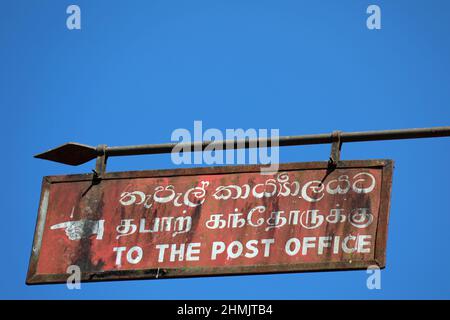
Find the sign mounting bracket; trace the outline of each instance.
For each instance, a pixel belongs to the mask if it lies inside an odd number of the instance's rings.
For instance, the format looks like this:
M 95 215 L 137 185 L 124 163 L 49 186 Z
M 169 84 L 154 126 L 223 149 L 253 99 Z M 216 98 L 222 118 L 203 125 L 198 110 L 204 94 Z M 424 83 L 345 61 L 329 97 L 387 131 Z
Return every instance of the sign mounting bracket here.
M 341 135 L 341 131 L 338 130 L 333 132 L 331 136 L 332 140 L 331 151 L 329 161 L 329 166 L 333 168 L 335 168 L 340 160 L 340 156 L 342 145 Z
M 103 144 L 99 144 L 96 149 L 97 151 L 96 164 L 95 169 L 91 170 L 93 171 L 93 180 L 99 182 L 100 182 L 106 171 L 107 156 L 106 153 L 107 145 Z

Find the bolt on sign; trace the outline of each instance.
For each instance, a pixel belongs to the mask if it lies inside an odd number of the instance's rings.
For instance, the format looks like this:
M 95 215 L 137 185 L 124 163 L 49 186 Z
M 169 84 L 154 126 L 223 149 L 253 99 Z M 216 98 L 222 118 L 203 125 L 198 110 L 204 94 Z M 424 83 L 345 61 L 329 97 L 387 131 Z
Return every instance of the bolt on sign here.
M 260 175 L 260 166 L 243 166 L 107 173 L 97 182 L 91 174 L 44 177 L 38 218 L 27 279 L 27 284 L 65 282 L 68 276 L 66 269 L 74 264 L 81 269 L 83 281 L 197 276 L 358 269 L 374 265 L 384 268 L 393 164 L 392 160 L 369 160 L 364 161 L 341 161 L 336 169 L 331 170 L 326 162 L 294 163 L 280 165 L 280 171 L 267 175 Z

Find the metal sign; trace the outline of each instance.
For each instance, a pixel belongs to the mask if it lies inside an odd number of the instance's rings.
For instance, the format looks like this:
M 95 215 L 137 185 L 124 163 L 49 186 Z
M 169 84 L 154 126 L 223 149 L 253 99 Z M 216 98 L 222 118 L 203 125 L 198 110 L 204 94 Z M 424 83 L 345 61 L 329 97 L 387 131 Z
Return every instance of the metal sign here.
M 74 266 L 80 268 L 82 281 L 180 277 L 194 276 L 359 269 L 374 265 L 384 268 L 393 162 L 389 160 L 369 160 L 365 161 L 341 161 L 332 170 L 327 162 L 281 164 L 277 173 L 262 176 L 259 166 L 244 166 L 105 173 L 100 181 L 95 179 L 92 174 L 44 177 L 39 212 L 27 280 L 27 284 L 65 282 L 69 275 L 68 270 Z

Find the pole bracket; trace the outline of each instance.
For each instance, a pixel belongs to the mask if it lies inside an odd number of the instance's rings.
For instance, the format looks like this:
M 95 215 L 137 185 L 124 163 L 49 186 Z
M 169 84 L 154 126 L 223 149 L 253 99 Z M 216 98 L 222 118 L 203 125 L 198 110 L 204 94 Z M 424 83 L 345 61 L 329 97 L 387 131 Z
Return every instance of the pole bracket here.
M 328 162 L 330 167 L 331 167 L 335 168 L 340 160 L 340 156 L 342 144 L 341 137 L 341 131 L 333 131 L 331 135 L 331 139 L 332 141 L 330 157 Z
M 91 170 L 93 171 L 93 180 L 97 182 L 98 182 L 102 179 L 104 174 L 106 170 L 107 157 L 106 152 L 107 145 L 103 144 L 97 146 L 96 151 L 97 151 L 96 164 L 95 169 Z

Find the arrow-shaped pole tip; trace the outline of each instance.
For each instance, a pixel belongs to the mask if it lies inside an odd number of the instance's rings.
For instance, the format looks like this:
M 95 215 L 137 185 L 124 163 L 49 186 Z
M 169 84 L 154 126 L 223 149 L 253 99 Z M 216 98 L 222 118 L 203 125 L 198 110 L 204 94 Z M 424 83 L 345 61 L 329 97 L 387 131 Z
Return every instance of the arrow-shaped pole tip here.
M 53 149 L 51 149 L 42 153 L 34 155 L 35 158 L 37 158 L 56 162 L 76 166 L 85 163 L 96 158 L 97 156 L 97 152 L 96 148 L 91 146 L 77 143 L 69 142 Z

